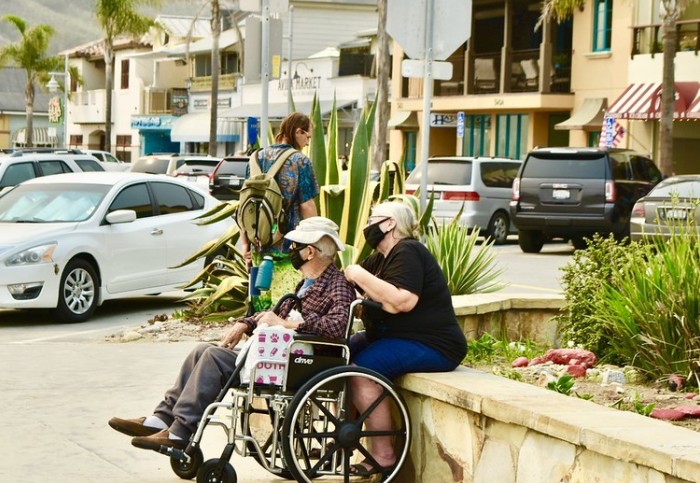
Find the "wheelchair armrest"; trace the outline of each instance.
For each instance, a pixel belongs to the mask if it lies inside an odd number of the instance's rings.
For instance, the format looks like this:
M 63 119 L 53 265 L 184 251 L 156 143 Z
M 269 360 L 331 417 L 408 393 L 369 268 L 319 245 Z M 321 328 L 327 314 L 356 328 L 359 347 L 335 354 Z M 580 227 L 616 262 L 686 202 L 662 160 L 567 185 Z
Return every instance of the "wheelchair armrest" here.
M 335 344 L 342 345 L 347 345 L 347 340 L 343 338 L 338 339 L 334 339 L 326 337 L 318 336 L 310 334 L 297 334 L 293 337 L 295 341 L 311 343 Z

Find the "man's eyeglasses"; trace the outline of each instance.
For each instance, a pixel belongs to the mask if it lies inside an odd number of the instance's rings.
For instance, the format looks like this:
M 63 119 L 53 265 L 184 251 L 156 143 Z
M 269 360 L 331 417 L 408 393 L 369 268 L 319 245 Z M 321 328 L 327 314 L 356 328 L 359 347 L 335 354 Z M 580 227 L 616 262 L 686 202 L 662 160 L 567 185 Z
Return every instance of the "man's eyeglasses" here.
M 391 218 L 392 217 L 386 216 L 374 215 L 367 218 L 367 225 L 371 225 L 373 224 L 382 222 L 387 220 Z
M 298 243 L 296 242 L 292 242 L 291 246 L 290 244 L 290 249 L 293 251 L 299 251 L 312 245 L 315 249 L 316 248 L 314 245 Z

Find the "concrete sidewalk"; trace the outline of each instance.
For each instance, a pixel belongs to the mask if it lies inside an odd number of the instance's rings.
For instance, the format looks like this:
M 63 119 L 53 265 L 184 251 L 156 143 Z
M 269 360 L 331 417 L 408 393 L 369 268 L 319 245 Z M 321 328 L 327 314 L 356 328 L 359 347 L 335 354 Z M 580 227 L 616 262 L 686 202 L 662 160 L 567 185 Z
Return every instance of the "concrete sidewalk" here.
M 146 482 L 150 483 L 183 481 L 172 472 L 168 458 L 155 452 L 141 450 L 131 446 L 129 438 L 114 431 L 106 423 L 112 416 L 133 417 L 148 415 L 173 381 L 182 361 L 196 343 L 129 343 L 125 344 L 48 342 L 32 344 L 0 344 L 0 355 L 0 481 L 5 482 Z M 239 481 L 262 483 L 284 481 L 263 470 L 252 458 L 243 458 L 235 454 L 232 462 L 238 474 Z M 205 460 L 219 456 L 225 442 L 223 430 L 213 427 L 205 436 L 202 446 Z

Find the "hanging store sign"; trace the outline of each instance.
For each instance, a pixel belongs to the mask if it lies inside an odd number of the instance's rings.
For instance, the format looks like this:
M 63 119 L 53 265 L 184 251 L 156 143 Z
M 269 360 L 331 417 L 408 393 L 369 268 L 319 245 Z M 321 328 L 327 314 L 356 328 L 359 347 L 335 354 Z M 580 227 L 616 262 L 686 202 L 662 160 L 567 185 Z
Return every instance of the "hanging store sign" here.
M 430 113 L 430 127 L 445 128 L 447 127 L 452 128 L 456 128 L 458 125 L 458 113 Z

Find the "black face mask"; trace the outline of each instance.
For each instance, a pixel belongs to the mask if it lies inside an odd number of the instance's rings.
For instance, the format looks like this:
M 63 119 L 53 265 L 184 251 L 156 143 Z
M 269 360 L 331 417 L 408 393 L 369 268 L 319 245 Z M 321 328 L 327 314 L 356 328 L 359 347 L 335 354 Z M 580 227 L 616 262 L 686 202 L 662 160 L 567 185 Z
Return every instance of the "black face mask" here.
M 305 248 L 301 248 L 301 249 L 290 251 L 289 254 L 290 261 L 294 269 L 298 270 L 309 260 L 305 260 L 302 258 L 300 252 Z
M 363 234 L 367 243 L 372 249 L 376 249 L 379 244 L 385 237 L 388 232 L 383 232 L 379 226 L 380 224 L 390 218 L 387 217 L 375 223 L 364 228 Z

